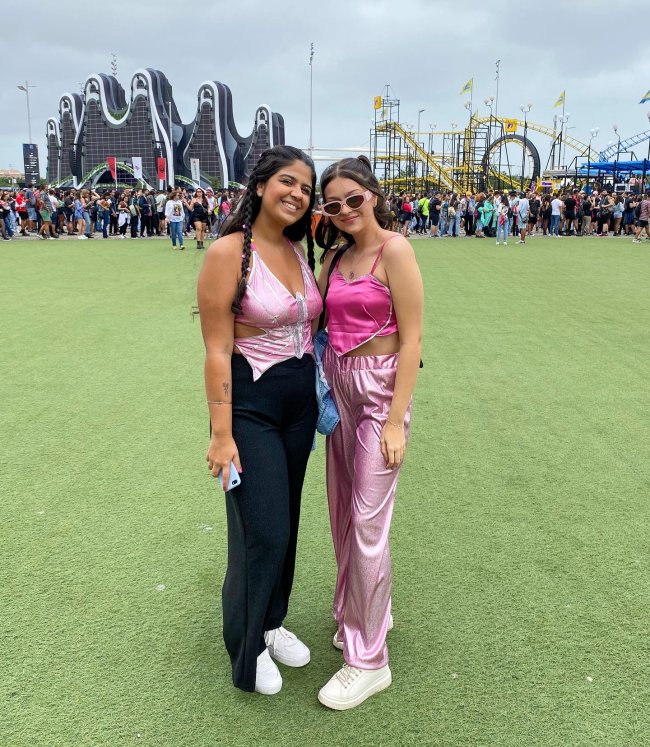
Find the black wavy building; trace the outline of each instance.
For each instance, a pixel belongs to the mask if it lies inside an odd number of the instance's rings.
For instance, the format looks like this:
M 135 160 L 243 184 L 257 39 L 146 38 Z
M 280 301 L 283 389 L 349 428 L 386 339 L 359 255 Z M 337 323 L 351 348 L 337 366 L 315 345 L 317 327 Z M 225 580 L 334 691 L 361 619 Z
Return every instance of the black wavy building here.
M 129 101 L 120 83 L 113 75 L 91 74 L 85 81 L 82 94 L 63 93 L 59 106 L 59 116 L 48 119 L 46 132 L 48 156 L 47 181 L 52 184 L 87 186 L 112 181 L 105 162 L 107 157 L 116 156 L 119 183 L 134 183 L 132 157 L 141 157 L 144 181 L 158 188 L 157 171 L 158 157 L 166 158 L 168 184 L 191 183 L 191 159 L 199 159 L 201 185 L 227 186 L 231 182 L 244 183 L 263 149 L 285 142 L 284 119 L 263 104 L 256 109 L 251 134 L 244 137 L 238 134 L 234 123 L 231 90 L 219 81 L 205 81 L 198 89 L 196 116 L 190 124 L 183 124 L 173 99 L 172 86 L 162 72 L 147 68 L 136 71 L 132 77 Z

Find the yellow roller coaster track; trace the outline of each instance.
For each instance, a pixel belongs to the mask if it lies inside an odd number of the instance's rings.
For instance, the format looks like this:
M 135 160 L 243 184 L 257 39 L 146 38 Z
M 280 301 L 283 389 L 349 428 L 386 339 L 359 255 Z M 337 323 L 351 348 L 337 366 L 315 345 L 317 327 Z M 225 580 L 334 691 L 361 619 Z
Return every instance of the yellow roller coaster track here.
M 403 129 L 401 125 L 395 122 L 382 122 L 377 124 L 377 132 L 388 131 L 392 128 L 412 149 L 418 158 L 426 163 L 440 183 L 444 185 L 458 194 L 462 191 L 462 186 L 451 174 L 448 169 L 441 166 L 408 132 Z
M 598 160 L 598 152 L 586 144 L 564 133 L 563 143 L 591 160 Z M 531 130 L 545 135 L 554 140 L 559 133 L 552 128 L 529 121 L 525 122 L 517 119 L 518 128 Z M 503 122 L 503 119 L 484 117 L 479 118 L 475 116 L 472 121 L 483 124 L 493 123 L 496 121 Z

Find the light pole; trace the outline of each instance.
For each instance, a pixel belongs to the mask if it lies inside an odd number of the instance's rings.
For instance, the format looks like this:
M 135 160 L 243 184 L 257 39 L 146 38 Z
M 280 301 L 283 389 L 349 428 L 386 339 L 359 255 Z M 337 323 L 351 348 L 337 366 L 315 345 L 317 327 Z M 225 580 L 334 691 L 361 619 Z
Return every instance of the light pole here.
M 566 130 L 565 126 L 571 116 L 569 112 L 560 116 L 559 120 L 561 124 L 560 139 L 559 159 L 560 163 L 559 164 L 560 168 L 562 168 L 563 162 L 563 156 L 562 147 L 564 140 L 564 135 Z
M 454 121 L 451 122 L 452 132 L 452 166 L 452 176 L 455 172 L 457 158 L 456 151 L 456 136 L 455 131 L 458 126 L 458 123 Z
M 520 109 L 524 115 L 524 144 L 522 158 L 522 168 L 521 187 L 521 191 L 524 191 L 524 180 L 525 162 L 527 150 L 527 113 L 529 113 L 532 107 L 532 103 L 528 103 L 528 104 L 520 106 Z
M 589 194 L 590 165 L 592 145 L 592 142 L 599 132 L 599 128 L 597 127 L 590 130 L 590 137 L 588 155 L 587 179 L 586 188 L 586 193 Z
M 420 144 L 419 138 L 420 132 L 420 128 L 421 114 L 427 110 L 423 108 L 423 109 L 418 110 L 417 127 L 417 131 L 416 142 L 419 147 Z M 416 159 L 416 177 L 417 179 L 418 162 Z M 424 168 L 423 170 L 423 177 L 424 175 Z
M 618 168 L 618 164 L 620 156 L 620 144 L 621 140 L 620 135 L 617 124 L 616 123 L 611 127 L 617 136 L 617 154 L 614 166 L 613 175 L 613 183 L 614 193 L 616 190 L 617 174 Z
M 311 44 L 309 61 L 310 71 L 310 101 L 309 124 L 310 131 L 309 132 L 309 154 L 310 158 L 313 158 L 313 69 L 314 47 L 313 41 Z
M 466 141 L 465 143 L 463 156 L 469 156 L 471 160 L 472 176 L 470 176 L 469 170 L 465 170 L 467 177 L 465 186 L 473 191 L 475 186 L 472 177 L 475 171 L 474 164 L 474 139 L 472 135 L 472 113 L 473 105 L 471 99 L 466 101 L 464 105 L 469 114 L 469 120 L 467 134 L 470 139 L 469 147 Z M 468 166 L 464 162 L 463 166 Z
M 26 92 L 27 117 L 28 125 L 28 129 L 29 143 L 32 144 L 31 121 L 30 109 L 29 92 L 29 88 L 37 86 L 30 85 L 27 80 L 23 85 L 18 85 L 17 88 L 22 91 Z
M 647 158 L 644 160 L 642 174 L 642 181 L 640 190 L 640 194 L 643 194 L 645 191 L 645 182 L 647 167 L 647 165 L 650 160 L 650 137 L 648 143 L 648 151 Z M 650 110 L 646 113 L 649 124 L 650 124 Z

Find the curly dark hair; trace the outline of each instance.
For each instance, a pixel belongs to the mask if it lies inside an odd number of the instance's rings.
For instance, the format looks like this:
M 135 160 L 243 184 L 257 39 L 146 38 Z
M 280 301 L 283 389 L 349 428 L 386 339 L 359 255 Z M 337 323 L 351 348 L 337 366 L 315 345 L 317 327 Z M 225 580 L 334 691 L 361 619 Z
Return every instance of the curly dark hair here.
M 365 189 L 369 190 L 378 197 L 377 204 L 374 208 L 374 214 L 380 226 L 385 229 L 389 228 L 392 222 L 389 205 L 376 177 L 373 172 L 371 164 L 367 157 L 361 155 L 355 158 L 346 158 L 334 163 L 327 167 L 321 176 L 320 183 L 320 190 L 324 200 L 325 189 L 332 180 L 339 177 L 353 180 Z M 317 228 L 315 238 L 317 244 L 324 250 L 320 258 L 322 264 L 328 251 L 336 245 L 343 239 L 350 245 L 354 243 L 353 237 L 337 228 L 330 219 L 324 215 Z
M 314 244 L 311 232 L 311 219 L 316 193 L 316 174 L 313 161 L 303 151 L 291 146 L 278 145 L 263 152 L 248 179 L 246 191 L 220 232 L 220 237 L 242 231 L 244 235 L 241 270 L 241 277 L 231 311 L 236 315 L 242 315 L 242 302 L 247 286 L 247 276 L 250 265 L 251 251 L 252 227 L 260 211 L 262 199 L 257 193 L 257 186 L 264 183 L 281 169 L 296 161 L 302 161 L 312 170 L 312 186 L 308 209 L 300 219 L 284 229 L 283 234 L 291 241 L 300 241 L 306 237 L 308 252 L 308 263 L 313 272 L 315 267 Z

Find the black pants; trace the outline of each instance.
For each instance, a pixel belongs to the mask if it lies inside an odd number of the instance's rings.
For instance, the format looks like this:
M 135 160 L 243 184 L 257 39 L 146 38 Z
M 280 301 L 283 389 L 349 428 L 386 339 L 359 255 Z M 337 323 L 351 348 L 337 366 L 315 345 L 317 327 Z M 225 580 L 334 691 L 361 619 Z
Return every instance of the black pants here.
M 138 220 L 138 215 L 132 215 L 130 219 L 130 226 L 131 238 L 137 238 Z
M 222 592 L 224 641 L 231 659 L 233 685 L 245 691 L 254 691 L 257 657 L 265 650 L 264 632 L 279 627 L 285 618 L 293 582 L 302 486 L 313 440 L 317 416 L 314 361 L 308 353 L 301 359 L 293 358 L 273 366 L 254 382 L 251 368 L 243 356 L 234 354 L 232 358 L 233 436 L 239 452 L 242 468 L 241 485 L 225 494 L 228 532 L 228 564 Z

